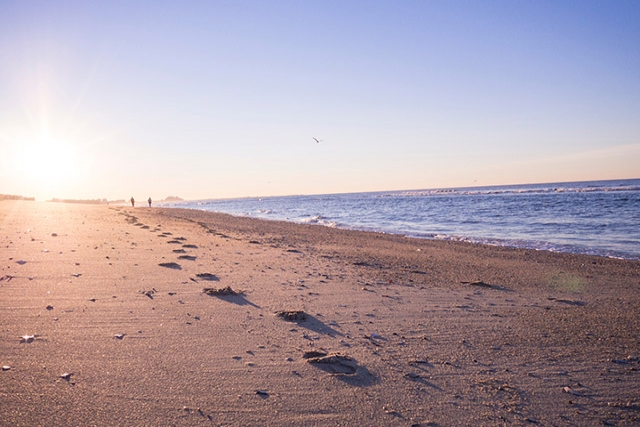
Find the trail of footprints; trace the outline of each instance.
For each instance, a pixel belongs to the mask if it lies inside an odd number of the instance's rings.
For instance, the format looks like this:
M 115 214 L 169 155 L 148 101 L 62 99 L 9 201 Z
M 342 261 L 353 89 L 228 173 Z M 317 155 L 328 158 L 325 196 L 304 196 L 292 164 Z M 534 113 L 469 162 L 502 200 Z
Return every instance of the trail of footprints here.
M 359 377 L 358 373 L 363 374 L 365 382 L 373 379 L 370 373 L 353 358 L 339 353 L 311 352 L 315 354 L 305 353 L 302 358 L 323 370 L 335 375 L 343 375 Z M 148 229 L 154 233 L 161 232 L 156 236 L 168 239 L 166 243 L 172 245 L 181 245 L 181 247 L 172 250 L 179 260 L 195 261 L 198 256 L 188 254 L 187 249 L 198 249 L 198 245 L 186 243 L 186 237 L 174 237 L 171 232 L 161 230 L 159 225 L 154 229 L 138 221 L 136 217 L 126 214 L 128 222 L 143 229 Z M 243 292 L 233 290 L 229 286 L 222 288 L 204 288 L 203 292 L 209 295 L 220 296 L 243 296 Z M 301 311 L 285 312 L 275 313 L 286 321 L 297 323 L 306 321 L 309 315 Z M 218 277 L 214 274 L 206 272 L 197 274 L 189 279 L 194 282 L 205 281 L 219 281 Z M 162 267 L 181 270 L 182 266 L 176 262 L 165 262 L 158 265 Z M 156 292 L 155 288 L 150 291 L 140 291 L 152 300 Z M 317 323 L 317 319 L 312 319 Z
M 187 243 L 186 237 L 174 237 L 172 233 L 167 231 L 162 231 L 159 224 L 156 228 L 151 229 L 151 227 L 138 221 L 138 218 L 129 214 L 124 214 L 126 217 L 128 222 L 135 226 L 138 226 L 142 229 L 148 229 L 153 233 L 161 232 L 156 236 L 163 238 L 170 239 L 165 242 L 171 245 L 179 245 L 182 247 L 172 250 L 172 252 L 177 255 L 177 260 L 193 261 L 197 261 L 197 255 L 189 254 L 187 250 L 192 249 L 198 249 L 198 245 Z M 194 274 L 196 276 L 189 279 L 194 282 L 199 282 L 200 280 L 209 281 L 219 281 L 219 278 L 215 275 L 208 272 Z M 159 266 L 177 270 L 182 270 L 182 266 L 177 262 L 164 262 L 159 264 Z M 204 288 L 208 290 L 212 288 Z
M 161 232 L 156 236 L 168 239 L 165 243 L 172 245 L 179 245 L 182 247 L 172 250 L 173 253 L 178 255 L 177 260 L 194 261 L 198 260 L 196 255 L 188 254 L 186 249 L 198 249 L 198 245 L 186 243 L 187 239 L 184 237 L 174 237 L 172 233 L 167 231 L 161 231 L 159 224 L 156 228 L 151 229 L 151 227 L 137 221 L 137 218 L 130 216 L 129 217 L 128 221 L 134 224 L 133 225 L 141 227 L 141 229 L 148 229 L 153 233 Z M 160 263 L 159 266 L 180 270 L 182 267 L 178 262 L 166 262 L 164 263 Z
M 360 364 L 352 357 L 338 353 L 322 352 L 320 347 L 310 351 L 303 352 L 302 359 L 319 369 L 333 375 L 345 376 L 350 377 L 349 383 L 363 386 L 368 385 L 380 380 L 375 374 L 368 371 L 366 367 Z M 136 216 L 126 213 L 120 212 L 129 224 L 136 226 L 156 234 L 158 238 L 166 239 L 166 243 L 176 248 L 171 250 L 177 261 L 197 261 L 197 254 L 188 250 L 197 250 L 198 246 L 187 242 L 185 237 L 174 237 L 171 232 L 162 231 L 159 225 L 153 228 L 140 222 Z M 338 325 L 334 322 L 325 323 L 320 319 L 299 310 L 283 311 L 275 313 L 286 322 L 299 323 L 305 323 L 308 330 L 333 336 L 341 334 L 330 327 Z M 409 381 L 421 382 L 438 390 L 442 389 L 425 380 L 423 373 L 427 371 L 420 366 L 430 366 L 427 358 L 412 358 L 407 363 L 412 367 L 403 375 Z M 223 297 L 243 298 L 243 292 L 235 291 L 228 286 L 220 289 L 212 288 L 204 288 L 203 292 L 209 295 Z M 363 336 L 365 345 L 371 345 L 375 355 L 379 349 L 387 339 L 395 339 L 381 336 L 376 333 L 371 333 Z M 490 284 L 482 281 L 466 281 L 461 284 L 479 289 L 491 289 L 505 291 L 504 287 Z M 219 280 L 216 275 L 204 272 L 195 274 L 190 280 L 194 282 Z M 586 304 L 585 302 L 549 297 L 548 300 L 561 304 L 580 307 Z M 28 334 L 20 337 L 20 344 L 29 345 L 44 338 L 36 334 Z M 618 365 L 624 365 L 637 362 L 637 357 L 629 356 L 625 359 L 612 359 L 611 363 Z M 182 266 L 177 262 L 159 263 L 160 267 L 182 270 Z M 63 371 L 59 378 L 74 385 L 73 373 Z M 584 395 L 573 388 L 566 386 L 561 390 L 573 396 L 584 397 Z M 158 290 L 153 289 L 139 292 L 150 299 L 154 299 Z M 266 389 L 255 390 L 255 394 L 263 398 L 269 398 L 269 393 Z M 123 333 L 112 335 L 113 339 L 120 341 L 124 339 L 127 334 Z M 393 332 L 393 336 L 398 336 L 399 342 L 404 346 L 406 338 Z M 14 368 L 9 365 L 2 365 L 2 372 L 9 371 Z M 11 281 L 14 277 L 6 274 L 0 281 L 6 280 Z M 453 365 L 446 359 L 441 362 L 435 362 L 447 366 Z M 473 308 L 465 304 L 457 307 L 466 310 Z M 475 385 L 485 385 L 490 379 L 486 381 L 476 381 Z M 350 348 L 350 343 L 341 339 L 340 343 Z M 191 320 L 201 320 L 198 316 L 192 316 L 187 313 Z M 359 262 L 355 265 L 370 266 L 370 264 Z M 55 309 L 51 304 L 45 308 L 50 311 Z M 242 356 L 234 355 L 232 359 L 241 360 Z M 300 252 L 294 249 L 288 249 L 287 252 L 295 253 Z M 15 262 L 21 265 L 27 261 L 19 260 Z M 183 410 L 187 412 L 193 411 L 185 406 Z M 75 273 L 71 276 L 80 277 L 81 273 Z M 177 292 L 169 292 L 169 296 L 174 296 Z M 302 338 L 311 340 L 305 333 Z M 397 412 L 384 410 L 388 413 L 397 414 Z M 204 415 L 199 408 L 196 413 Z M 469 345 L 462 339 L 465 348 Z M 500 391 L 504 391 L 505 386 L 500 386 Z M 509 386 L 507 390 L 518 390 Z M 297 371 L 292 371 L 295 375 L 300 376 Z M 96 302 L 95 297 L 88 301 Z M 365 316 L 375 317 L 372 313 Z M 353 324 L 362 324 L 359 320 Z M 246 350 L 248 354 L 253 354 L 250 350 Z M 391 298 L 388 294 L 381 296 Z M 185 304 L 181 300 L 177 300 L 181 304 Z M 369 291 L 368 287 L 361 290 Z M 256 240 L 248 243 L 258 243 Z M 210 232 L 211 230 L 200 224 Z M 479 374 L 485 375 L 480 370 Z M 192 324 L 190 320 L 186 324 Z M 403 346 L 402 352 L 406 352 Z M 52 236 L 57 236 L 54 232 Z M 433 341 L 429 339 L 433 346 Z

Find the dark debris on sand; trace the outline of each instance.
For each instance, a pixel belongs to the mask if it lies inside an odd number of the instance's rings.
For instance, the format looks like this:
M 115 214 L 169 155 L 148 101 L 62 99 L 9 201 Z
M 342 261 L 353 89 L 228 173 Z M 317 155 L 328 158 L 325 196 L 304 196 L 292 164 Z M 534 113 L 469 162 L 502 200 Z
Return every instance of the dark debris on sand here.
M 318 358 L 323 357 L 328 355 L 329 354 L 323 351 L 322 351 L 310 350 L 312 351 L 307 351 L 302 355 L 303 359 L 307 359 Z
M 276 312 L 277 316 L 282 318 L 287 321 L 297 322 L 299 321 L 303 321 L 307 319 L 307 315 L 304 311 L 300 310 L 283 310 Z
M 203 288 L 203 293 L 214 296 L 226 296 L 241 295 L 244 293 L 241 291 L 236 291 L 234 290 L 229 286 L 222 288 Z

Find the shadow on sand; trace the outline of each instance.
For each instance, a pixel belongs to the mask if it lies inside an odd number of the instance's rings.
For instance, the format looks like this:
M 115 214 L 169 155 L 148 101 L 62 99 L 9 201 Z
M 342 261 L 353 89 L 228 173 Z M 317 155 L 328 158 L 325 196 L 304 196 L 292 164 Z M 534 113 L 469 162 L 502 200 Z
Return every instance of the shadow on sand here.
M 357 387 L 366 387 L 378 383 L 379 379 L 364 366 L 357 363 L 355 359 L 351 357 L 338 354 L 331 354 L 326 356 L 308 359 L 308 362 L 317 368 L 330 374 L 335 378 L 349 385 Z
M 496 290 L 507 292 L 513 292 L 513 290 L 501 285 L 492 284 L 483 282 L 484 281 L 464 281 L 460 282 L 462 285 L 474 287 L 479 288 L 491 289 Z
M 307 314 L 305 319 L 300 321 L 294 322 L 298 325 L 311 331 L 315 332 L 319 334 L 323 334 L 331 336 L 343 336 L 343 334 L 322 322 L 315 317 L 311 315 Z
M 228 295 L 219 294 L 221 295 L 211 294 L 206 294 L 219 299 L 228 302 L 241 306 L 250 306 L 256 308 L 262 308 L 248 300 L 242 294 Z
M 323 334 L 331 336 L 343 336 L 343 334 L 327 325 L 311 315 L 302 311 L 279 311 L 275 314 L 283 319 L 283 320 L 297 324 L 299 326 L 319 334 Z
M 423 377 L 419 375 L 406 375 L 407 379 L 411 381 L 417 382 L 434 389 L 438 391 L 443 391 L 443 389 L 437 385 L 427 380 Z

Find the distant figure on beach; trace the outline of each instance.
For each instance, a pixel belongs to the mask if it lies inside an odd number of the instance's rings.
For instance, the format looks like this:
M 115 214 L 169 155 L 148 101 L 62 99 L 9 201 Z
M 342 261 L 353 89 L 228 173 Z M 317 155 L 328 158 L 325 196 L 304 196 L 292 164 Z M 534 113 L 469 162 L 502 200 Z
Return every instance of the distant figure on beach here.
M 130 200 L 132 207 L 135 207 L 135 201 L 133 197 L 132 196 Z
M 148 199 L 149 208 L 150 206 L 151 208 L 152 202 L 152 200 L 150 196 Z

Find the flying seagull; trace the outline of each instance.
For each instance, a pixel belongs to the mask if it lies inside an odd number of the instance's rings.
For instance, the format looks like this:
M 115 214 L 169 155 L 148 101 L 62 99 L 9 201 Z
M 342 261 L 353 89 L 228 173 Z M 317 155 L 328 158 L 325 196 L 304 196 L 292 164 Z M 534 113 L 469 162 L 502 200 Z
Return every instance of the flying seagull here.
M 317 142 L 315 143 L 319 143 L 323 141 L 324 140 L 320 140 L 314 137 L 311 137 Z

